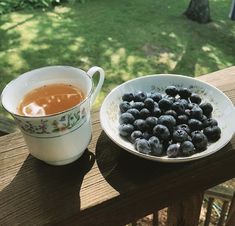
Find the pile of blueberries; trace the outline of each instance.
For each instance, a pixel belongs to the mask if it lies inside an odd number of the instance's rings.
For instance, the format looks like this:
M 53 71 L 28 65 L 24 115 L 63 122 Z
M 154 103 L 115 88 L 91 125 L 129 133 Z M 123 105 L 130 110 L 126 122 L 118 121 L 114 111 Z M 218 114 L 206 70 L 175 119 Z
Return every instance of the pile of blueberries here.
M 178 88 L 174 86 L 168 86 L 165 90 L 165 95 L 158 92 L 152 92 L 148 93 L 141 91 L 134 93 L 125 93 L 122 97 L 122 101 L 119 106 L 121 113 L 119 119 L 119 134 L 127 139 L 134 144 L 135 149 L 141 153 L 156 156 L 167 156 L 170 158 L 190 156 L 198 152 L 201 152 L 207 149 L 208 143 L 216 142 L 221 137 L 221 131 L 216 120 L 212 118 L 213 106 L 207 102 L 203 102 L 199 95 L 191 92 L 189 88 Z

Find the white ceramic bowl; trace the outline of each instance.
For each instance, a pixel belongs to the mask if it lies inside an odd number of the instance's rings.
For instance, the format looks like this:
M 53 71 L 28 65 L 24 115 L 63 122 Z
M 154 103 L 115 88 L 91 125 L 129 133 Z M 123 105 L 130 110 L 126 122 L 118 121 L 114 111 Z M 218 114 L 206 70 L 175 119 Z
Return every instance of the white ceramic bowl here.
M 143 158 L 155 161 L 174 163 L 177 162 L 185 162 L 194 160 L 208 156 L 218 151 L 230 141 L 235 131 L 235 109 L 233 104 L 229 98 L 222 92 L 213 86 L 193 78 L 179 75 L 163 74 L 158 75 L 151 75 L 145 76 L 128 81 L 120 85 L 111 91 L 105 99 L 101 107 L 100 116 L 101 125 L 106 134 L 118 145 L 133 154 Z M 127 141 L 119 135 L 118 128 L 119 123 L 118 120 L 120 115 L 119 106 L 123 94 L 129 92 L 143 91 L 150 92 L 155 90 L 161 93 L 164 93 L 165 88 L 170 85 L 174 85 L 178 87 L 186 87 L 198 94 L 202 97 L 203 102 L 210 102 L 213 106 L 213 117 L 217 120 L 222 132 L 221 137 L 217 142 L 210 144 L 206 150 L 188 157 L 169 158 L 166 156 L 160 157 L 139 153 L 130 142 Z

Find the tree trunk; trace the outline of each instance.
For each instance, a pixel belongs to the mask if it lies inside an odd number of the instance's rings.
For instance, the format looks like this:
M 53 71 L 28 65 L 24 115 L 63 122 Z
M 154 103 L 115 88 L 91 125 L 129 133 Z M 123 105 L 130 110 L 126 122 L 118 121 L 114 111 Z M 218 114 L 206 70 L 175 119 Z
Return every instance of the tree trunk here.
M 185 12 L 184 14 L 188 17 L 187 18 L 200 23 L 207 23 L 211 21 L 210 15 L 209 0 L 191 0 L 189 4 L 188 8 Z

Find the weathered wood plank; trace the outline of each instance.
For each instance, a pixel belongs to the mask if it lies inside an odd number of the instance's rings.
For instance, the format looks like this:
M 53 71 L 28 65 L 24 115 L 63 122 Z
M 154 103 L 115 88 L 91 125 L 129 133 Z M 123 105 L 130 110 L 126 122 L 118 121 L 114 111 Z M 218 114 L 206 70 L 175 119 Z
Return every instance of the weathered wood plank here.
M 212 209 L 214 200 L 215 199 L 210 197 L 208 201 L 207 207 L 207 211 L 205 219 L 204 226 L 209 226 L 210 222 Z
M 159 212 L 157 211 L 156 210 L 153 214 L 153 224 L 152 225 L 154 226 L 158 226 L 159 224 Z
M 218 186 L 211 188 L 206 191 L 205 192 L 205 196 L 216 198 L 224 201 L 231 201 L 234 193 L 234 190 L 223 186 L 222 185 L 218 185 Z
M 228 215 L 227 220 L 226 226 L 234 226 L 235 224 L 235 193 L 234 191 L 234 195 L 231 203 L 230 206 Z
M 6 117 L 0 115 L 0 136 L 15 132 L 17 129 L 17 127 L 13 119 L 10 119 Z
M 224 224 L 225 219 L 229 204 L 229 202 L 228 201 L 224 201 L 222 207 L 219 220 L 218 223 L 218 225 L 216 226 L 223 226 Z
M 168 207 L 167 225 L 170 226 L 198 226 L 198 225 L 203 198 L 203 192 L 202 192 L 187 198 L 183 199 L 183 200 L 173 204 Z

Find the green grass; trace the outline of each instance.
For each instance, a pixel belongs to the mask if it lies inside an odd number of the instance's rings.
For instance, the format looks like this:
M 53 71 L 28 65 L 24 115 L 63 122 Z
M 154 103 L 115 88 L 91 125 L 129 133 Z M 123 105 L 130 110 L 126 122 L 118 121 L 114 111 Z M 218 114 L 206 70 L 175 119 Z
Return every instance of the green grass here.
M 69 65 L 88 70 L 90 66 L 97 65 L 103 67 L 106 73 L 106 79 L 102 91 L 94 106 L 99 106 L 108 92 L 117 85 L 130 79 L 147 74 L 166 73 L 176 73 L 191 76 L 196 76 L 231 66 L 235 61 L 235 22 L 228 20 L 230 2 L 223 0 L 211 0 L 211 14 L 213 22 L 203 25 L 187 20 L 182 14 L 187 7 L 189 1 L 183 0 L 179 1 L 139 0 L 132 1 L 120 0 L 102 0 L 98 1 L 92 0 L 86 0 L 84 4 L 63 5 L 49 11 L 36 10 L 32 11 L 20 11 L 1 16 L 0 23 L 0 91 L 11 80 L 23 72 L 47 65 Z

